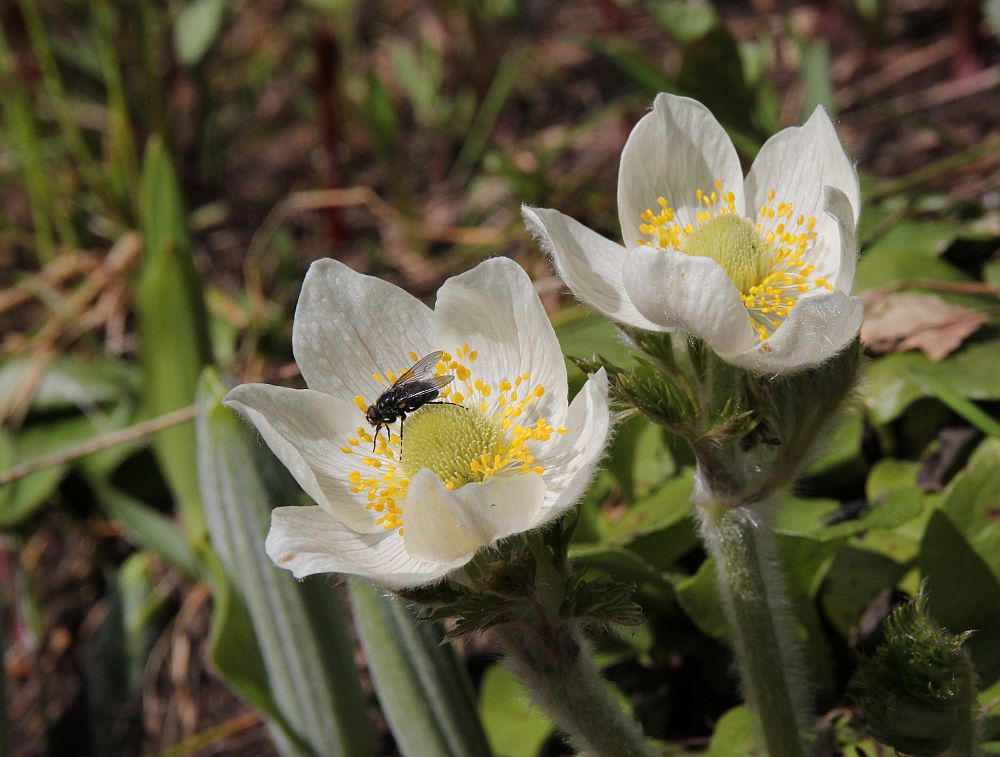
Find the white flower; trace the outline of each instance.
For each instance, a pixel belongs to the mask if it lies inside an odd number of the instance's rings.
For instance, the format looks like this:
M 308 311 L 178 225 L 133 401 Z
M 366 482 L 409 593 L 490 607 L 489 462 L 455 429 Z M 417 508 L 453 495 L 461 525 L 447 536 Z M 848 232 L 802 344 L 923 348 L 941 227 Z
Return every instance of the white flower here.
M 298 390 L 260 384 L 239 385 L 224 401 L 249 419 L 317 506 L 287 506 L 274 509 L 265 549 L 274 562 L 299 577 L 324 571 L 356 574 L 393 589 L 430 583 L 469 561 L 478 550 L 504 537 L 538 527 L 570 509 L 587 486 L 610 430 L 605 374 L 595 374 L 568 406 L 566 367 L 555 334 L 526 273 L 512 260 L 498 257 L 446 282 L 438 292 L 435 310 L 387 282 L 357 273 L 333 259 L 314 262 L 305 279 L 293 323 L 294 356 L 310 389 Z M 436 350 L 444 352 L 435 372 L 455 376 L 439 398 L 458 405 L 426 405 L 406 417 L 402 449 L 397 425 L 377 436 L 365 419 L 365 411 L 408 367 Z
M 625 246 L 610 241 L 555 210 L 523 208 L 524 221 L 552 255 L 559 274 L 579 298 L 596 310 L 625 325 L 653 331 L 686 330 L 704 339 L 724 360 L 757 373 L 786 373 L 814 366 L 840 352 L 858 333 L 862 317 L 861 301 L 850 296 L 856 262 L 856 228 L 861 207 L 858 178 L 825 111 L 819 107 L 802 127 L 786 128 L 767 141 L 744 179 L 735 148 L 718 122 L 704 106 L 691 99 L 662 94 L 632 131 L 621 156 L 617 201 Z

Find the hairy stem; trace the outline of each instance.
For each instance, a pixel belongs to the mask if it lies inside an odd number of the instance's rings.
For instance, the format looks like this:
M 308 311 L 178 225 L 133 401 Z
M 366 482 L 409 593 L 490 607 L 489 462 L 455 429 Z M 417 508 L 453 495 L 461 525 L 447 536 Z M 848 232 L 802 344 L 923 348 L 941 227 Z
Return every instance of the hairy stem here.
M 764 746 L 771 757 L 803 757 L 809 752 L 802 741 L 807 728 L 809 697 L 802 683 L 800 655 L 785 593 L 775 560 L 767 503 L 757 503 L 753 506 L 725 507 L 709 500 L 696 507 L 707 549 L 716 562 L 718 581 L 731 631 L 731 638 L 747 701 L 759 717 Z
M 597 757 L 651 757 L 655 754 L 646 743 L 640 725 L 626 714 L 591 660 L 590 649 L 577 621 L 560 617 L 558 611 L 564 595 L 566 583 L 565 566 L 558 565 L 536 535 L 528 535 L 528 545 L 536 560 L 535 594 L 532 608 L 528 609 L 517 619 L 496 627 L 493 633 L 505 652 L 505 662 L 539 707 L 552 717 L 580 753 Z
M 506 664 L 531 695 L 535 703 L 552 718 L 580 753 L 597 757 L 651 757 L 655 753 L 646 745 L 640 726 L 625 713 L 620 705 L 610 694 L 607 685 L 591 661 L 589 648 L 573 621 L 558 621 L 551 624 L 508 623 L 495 628 L 495 636 L 506 653 Z

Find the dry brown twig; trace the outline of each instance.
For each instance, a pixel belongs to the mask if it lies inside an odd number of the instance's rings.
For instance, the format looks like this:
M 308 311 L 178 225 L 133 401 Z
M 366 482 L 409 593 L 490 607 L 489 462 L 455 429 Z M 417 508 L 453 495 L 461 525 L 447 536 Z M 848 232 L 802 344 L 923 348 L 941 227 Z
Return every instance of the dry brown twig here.
M 108 252 L 99 266 L 90 271 L 82 283 L 62 301 L 61 306 L 26 344 L 25 349 L 30 349 L 32 353 L 31 362 L 19 386 L 0 406 L 0 422 L 6 421 L 18 426 L 27 413 L 33 396 L 48 364 L 56 354 L 56 346 L 68 327 L 86 314 L 92 303 L 109 285 L 114 284 L 138 257 L 143 245 L 142 236 L 137 232 L 127 232 L 121 236 Z
M 64 464 L 96 452 L 146 437 L 166 428 L 192 420 L 195 416 L 196 409 L 193 404 L 143 422 L 109 433 L 68 449 L 33 459 L 13 466 L 5 471 L 0 472 L 0 486 L 6 485 L 35 471 Z

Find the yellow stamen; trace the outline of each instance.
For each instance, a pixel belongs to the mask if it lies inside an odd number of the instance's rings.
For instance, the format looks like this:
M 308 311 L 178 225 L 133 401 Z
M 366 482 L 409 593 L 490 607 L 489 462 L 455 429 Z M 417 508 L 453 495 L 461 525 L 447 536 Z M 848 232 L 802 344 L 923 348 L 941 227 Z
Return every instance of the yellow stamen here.
M 778 201 L 774 188 L 767 191 L 767 202 L 759 207 L 756 225 L 741 217 L 736 211 L 734 194 L 724 190 L 722 183 L 716 179 L 713 193 L 695 189 L 695 224 L 681 224 L 667 199 L 657 198 L 657 212 L 648 209 L 640 214 L 640 231 L 645 237 L 639 244 L 662 250 L 712 258 L 724 269 L 739 291 L 754 331 L 760 341 L 765 341 L 793 310 L 800 296 L 816 289 L 831 291 L 833 287 L 825 277 L 812 278 L 817 268 L 808 261 L 814 247 L 816 217 L 795 216 L 793 204 L 784 200 Z

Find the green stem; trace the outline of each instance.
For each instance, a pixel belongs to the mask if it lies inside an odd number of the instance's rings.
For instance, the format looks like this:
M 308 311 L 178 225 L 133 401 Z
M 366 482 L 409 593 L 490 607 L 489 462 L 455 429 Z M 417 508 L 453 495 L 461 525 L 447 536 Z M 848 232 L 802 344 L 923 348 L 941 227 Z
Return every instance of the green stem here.
M 641 730 L 637 723 L 624 713 L 620 705 L 609 693 L 607 684 L 591 661 L 589 647 L 573 621 L 553 621 L 549 623 L 511 622 L 494 628 L 495 637 L 504 649 L 506 664 L 530 694 L 537 705 L 550 715 L 580 753 L 603 757 L 651 757 L 655 754 L 646 744 Z
M 719 585 L 731 631 L 731 637 L 747 700 L 758 716 L 766 752 L 773 757 L 803 757 L 808 753 L 801 736 L 807 729 L 809 701 L 799 674 L 801 664 L 792 620 L 787 614 L 788 602 L 775 564 L 768 503 L 726 508 L 710 500 L 696 507 L 708 552 L 715 560 Z
M 504 651 L 506 664 L 530 694 L 537 705 L 550 715 L 580 753 L 604 757 L 653 757 L 654 753 L 646 743 L 640 726 L 626 714 L 591 660 L 590 648 L 575 620 L 558 617 L 558 608 L 564 595 L 566 580 L 565 568 L 559 565 L 537 535 L 528 535 L 528 546 L 536 560 L 536 586 L 535 607 L 518 619 L 495 627 L 494 634 Z

